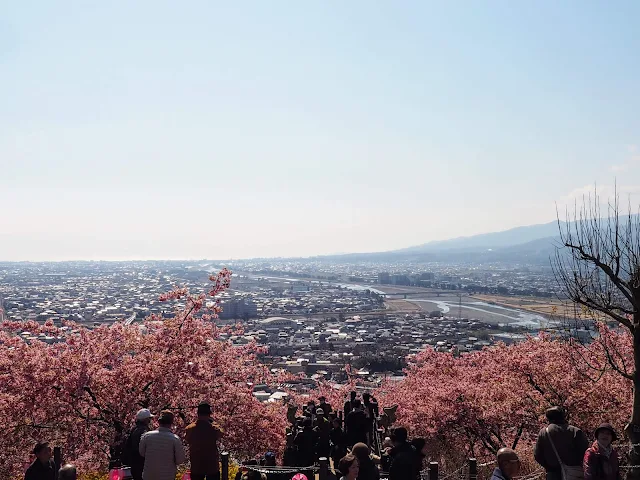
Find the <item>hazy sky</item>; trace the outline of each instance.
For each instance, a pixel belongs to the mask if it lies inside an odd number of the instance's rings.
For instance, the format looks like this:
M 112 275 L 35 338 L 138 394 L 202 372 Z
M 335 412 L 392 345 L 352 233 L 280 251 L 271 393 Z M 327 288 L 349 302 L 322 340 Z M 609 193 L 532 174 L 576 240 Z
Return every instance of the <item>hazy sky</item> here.
M 231 258 L 387 250 L 441 239 L 554 220 L 556 202 L 565 202 L 595 182 L 607 189 L 616 179 L 625 192 L 640 193 L 640 32 L 640 1 L 567 1 L 330 1 L 162 2 L 157 0 L 32 2 L 5 2 L 0 18 L 0 259 Z

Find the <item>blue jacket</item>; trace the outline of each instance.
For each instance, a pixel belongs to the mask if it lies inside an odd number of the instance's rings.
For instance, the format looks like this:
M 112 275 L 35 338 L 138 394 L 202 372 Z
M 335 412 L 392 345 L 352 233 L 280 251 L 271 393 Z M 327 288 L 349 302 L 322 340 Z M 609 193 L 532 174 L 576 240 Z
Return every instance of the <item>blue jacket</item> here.
M 504 475 L 500 468 L 495 468 L 492 474 L 491 479 L 492 480 L 510 480 L 509 478 Z

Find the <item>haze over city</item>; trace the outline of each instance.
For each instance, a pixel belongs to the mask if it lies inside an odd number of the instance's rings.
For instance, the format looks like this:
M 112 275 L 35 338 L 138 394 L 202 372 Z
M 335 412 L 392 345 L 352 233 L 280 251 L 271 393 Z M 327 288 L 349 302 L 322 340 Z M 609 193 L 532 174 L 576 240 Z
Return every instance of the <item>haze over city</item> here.
M 0 87 L 5 94 L 0 111 L 0 260 L 247 258 L 383 251 L 449 238 L 553 221 L 558 206 L 570 205 L 597 182 L 602 193 L 610 195 L 615 178 L 623 196 L 640 194 L 640 98 L 637 94 L 639 37 L 635 32 L 640 9 L 638 2 L 590 3 L 544 1 L 533 4 L 494 1 L 469 3 L 257 2 L 234 5 L 197 1 L 182 5 L 143 1 L 131 3 L 66 2 L 16 2 L 5 6 L 0 32 Z

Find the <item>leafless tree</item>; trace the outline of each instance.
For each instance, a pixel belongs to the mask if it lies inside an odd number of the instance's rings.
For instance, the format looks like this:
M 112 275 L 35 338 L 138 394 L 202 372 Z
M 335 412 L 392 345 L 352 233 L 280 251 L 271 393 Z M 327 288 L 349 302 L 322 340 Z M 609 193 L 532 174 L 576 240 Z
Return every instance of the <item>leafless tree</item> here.
M 612 345 L 605 345 L 608 362 L 613 370 L 633 382 L 633 403 L 630 422 L 625 429 L 633 446 L 640 444 L 640 215 L 634 214 L 629 200 L 627 213 L 621 212 L 617 188 L 612 199 L 601 208 L 601 200 L 597 192 L 584 198 L 581 205 L 576 204 L 572 213 L 567 210 L 566 221 L 558 221 L 561 246 L 557 249 L 552 264 L 560 289 L 569 300 L 584 307 L 602 319 L 629 330 L 633 338 L 633 366 L 625 364 Z M 630 460 L 632 466 L 640 466 L 640 446 L 633 448 Z M 640 468 L 629 469 L 628 478 L 640 479 Z

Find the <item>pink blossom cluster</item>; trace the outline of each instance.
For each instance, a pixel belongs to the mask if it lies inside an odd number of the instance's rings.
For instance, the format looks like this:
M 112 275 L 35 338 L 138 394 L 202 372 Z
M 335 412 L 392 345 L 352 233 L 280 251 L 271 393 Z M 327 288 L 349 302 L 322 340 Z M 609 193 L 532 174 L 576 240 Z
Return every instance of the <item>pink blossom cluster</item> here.
M 523 342 L 510 346 L 500 345 L 456 358 L 448 353 L 438 353 L 429 348 L 414 358 L 403 381 L 386 383 L 376 393 L 382 405 L 398 404 L 398 423 L 408 426 L 412 434 L 426 437 L 432 450 L 431 457 L 458 462 L 470 457 L 491 459 L 501 446 L 514 446 L 529 458 L 539 430 L 544 424 L 544 413 L 547 408 L 558 405 L 565 407 L 571 421 L 589 434 L 602 422 L 609 421 L 622 431 L 630 416 L 632 400 L 632 383 L 609 365 L 605 346 L 609 346 L 609 353 L 615 349 L 618 362 L 633 366 L 632 340 L 629 334 L 613 332 L 602 326 L 601 335 L 607 342 L 598 341 L 585 345 L 545 335 L 530 338 Z
M 237 347 L 224 339 L 223 333 L 236 333 L 233 327 L 221 328 L 188 312 L 193 305 L 186 305 L 186 310 L 172 319 L 148 318 L 142 326 L 117 323 L 91 330 L 71 323 L 72 329 L 62 329 L 49 322 L 43 325 L 33 322 L 6 322 L 0 326 L 0 419 L 4 431 L 0 438 L 0 478 L 10 478 L 23 472 L 30 459 L 29 453 L 36 441 L 45 439 L 63 448 L 65 459 L 77 463 L 82 471 L 105 472 L 109 458 L 109 447 L 123 431 L 131 427 L 136 410 L 149 407 L 154 412 L 169 408 L 176 413 L 176 434 L 183 435 L 185 426 L 195 419 L 195 408 L 200 401 L 208 400 L 214 408 L 214 418 L 226 431 L 222 445 L 239 456 L 261 454 L 268 450 L 279 451 L 283 448 L 286 420 L 283 405 L 264 405 L 253 397 L 251 384 L 272 382 L 272 374 L 256 357 L 263 349 L 254 343 Z M 23 330 L 65 337 L 65 341 L 50 345 L 39 341 L 26 342 L 16 334 Z M 216 289 L 218 293 L 228 286 L 225 273 Z

